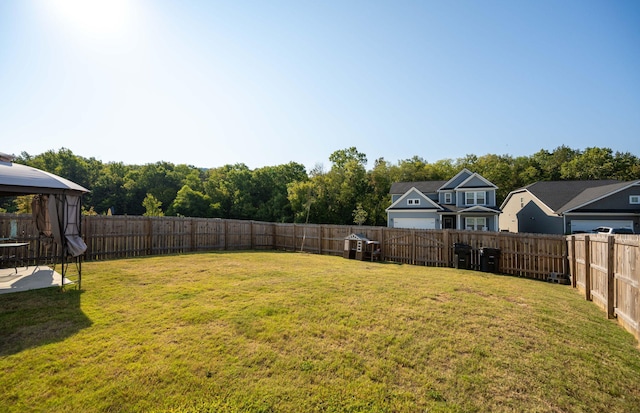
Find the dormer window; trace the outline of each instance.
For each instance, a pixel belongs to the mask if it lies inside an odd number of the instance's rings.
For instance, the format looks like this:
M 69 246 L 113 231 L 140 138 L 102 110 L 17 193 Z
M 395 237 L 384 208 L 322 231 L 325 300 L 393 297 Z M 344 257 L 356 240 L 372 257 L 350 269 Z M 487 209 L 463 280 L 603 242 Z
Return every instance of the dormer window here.
M 448 192 L 447 192 L 445 193 L 444 194 L 444 203 L 447 204 L 452 204 L 452 193 Z
M 407 205 L 420 205 L 420 199 L 418 198 L 416 199 L 408 199 L 407 203 L 409 204 Z
M 465 205 L 485 205 L 486 203 L 486 192 L 484 191 L 470 191 L 465 193 Z
M 629 203 L 632 204 L 640 204 L 640 195 L 630 195 L 629 199 Z

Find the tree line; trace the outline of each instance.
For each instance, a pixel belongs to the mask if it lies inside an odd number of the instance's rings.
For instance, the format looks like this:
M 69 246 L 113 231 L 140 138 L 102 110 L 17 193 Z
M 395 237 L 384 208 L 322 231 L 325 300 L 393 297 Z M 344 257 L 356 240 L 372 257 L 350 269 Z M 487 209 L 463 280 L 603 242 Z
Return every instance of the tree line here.
M 307 222 L 312 223 L 386 225 L 386 209 L 390 204 L 390 187 L 393 182 L 448 180 L 464 168 L 479 173 L 498 187 L 498 204 L 510 191 L 538 181 L 614 179 L 624 181 L 640 179 L 640 159 L 631 153 L 614 152 L 608 148 L 590 148 L 579 150 L 561 146 L 551 151 L 541 150 L 530 156 L 488 155 L 439 160 L 431 163 L 419 156 L 393 163 L 381 158 L 376 159 L 371 168 L 367 169 L 368 160 L 365 154 L 352 147 L 335 151 L 329 156 L 330 168 L 319 164 L 309 171 L 301 164 L 295 162 L 253 169 L 242 163 L 206 169 L 184 164 L 176 165 L 165 161 L 142 165 L 129 165 L 119 162 L 104 163 L 94 158 L 84 158 L 65 148 L 33 156 L 24 152 L 13 161 L 60 175 L 91 190 L 83 199 L 86 214 L 120 214 L 157 216 L 162 215 L 255 220 L 273 222 Z M 0 198 L 0 212 L 29 212 L 28 198 Z

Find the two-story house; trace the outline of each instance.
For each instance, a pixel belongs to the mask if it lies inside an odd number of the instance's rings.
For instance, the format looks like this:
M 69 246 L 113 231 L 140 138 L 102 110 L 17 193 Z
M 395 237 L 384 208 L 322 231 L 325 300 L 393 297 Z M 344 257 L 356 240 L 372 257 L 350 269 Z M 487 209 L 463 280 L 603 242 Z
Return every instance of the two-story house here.
M 390 191 L 392 205 L 386 209 L 388 221 L 387 226 L 395 228 L 440 229 L 456 229 L 498 231 L 498 217 L 501 212 L 496 205 L 496 186 L 478 174 L 470 171 L 465 168 L 448 181 L 397 182 L 392 184 Z

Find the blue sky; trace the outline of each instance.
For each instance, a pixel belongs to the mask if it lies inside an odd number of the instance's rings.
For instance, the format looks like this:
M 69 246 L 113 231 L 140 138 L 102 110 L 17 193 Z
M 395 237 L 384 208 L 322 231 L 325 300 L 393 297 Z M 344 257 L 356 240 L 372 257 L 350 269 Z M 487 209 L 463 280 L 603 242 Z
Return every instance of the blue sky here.
M 640 2 L 616 0 L 496 1 L 487 0 L 419 1 L 199 1 L 141 0 L 137 1 L 7 0 L 0 2 L 0 152 L 37 154 L 66 147 L 81 156 L 132 164 L 166 161 L 208 168 L 241 161 L 253 168 L 296 161 L 310 168 L 319 163 L 328 168 L 331 152 L 353 146 L 368 156 L 370 168 L 379 156 L 393 162 L 418 155 L 430 162 L 491 153 L 528 157 L 541 149 L 603 147 L 640 156 Z

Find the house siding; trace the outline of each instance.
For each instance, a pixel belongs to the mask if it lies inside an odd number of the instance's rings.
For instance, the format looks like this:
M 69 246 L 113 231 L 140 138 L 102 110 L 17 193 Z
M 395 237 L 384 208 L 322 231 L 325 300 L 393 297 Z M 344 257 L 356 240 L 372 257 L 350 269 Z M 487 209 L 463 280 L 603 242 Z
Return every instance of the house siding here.
M 469 181 L 464 184 L 461 188 L 462 189 L 484 188 L 488 187 L 487 186 L 487 182 L 481 179 L 477 176 L 475 176 Z
M 549 209 L 528 191 L 524 191 L 519 193 L 515 193 L 502 208 L 503 213 L 500 218 L 499 223 L 499 231 L 535 233 L 563 233 L 563 218 L 549 211 Z
M 635 186 L 611 195 L 607 197 L 584 206 L 585 207 L 570 211 L 573 212 L 582 212 L 605 211 L 627 212 L 632 213 L 640 213 L 640 205 L 634 205 L 629 203 L 629 195 L 640 195 L 640 186 Z
M 470 206 L 465 204 L 465 193 L 468 192 L 481 192 L 481 191 L 485 192 L 485 204 L 481 204 L 484 205 L 491 206 L 496 205 L 496 194 L 494 189 L 489 189 L 485 186 L 484 188 L 475 188 L 471 190 L 467 191 L 459 191 L 456 202 L 456 206 L 461 207 L 465 207 Z
M 547 215 L 536 202 L 530 200 L 517 214 L 517 220 L 518 224 L 517 228 L 517 232 L 522 233 L 562 233 L 563 229 L 563 218 L 556 215 Z
M 498 220 L 497 216 L 488 216 L 480 214 L 476 215 L 468 215 L 461 218 L 461 225 L 460 229 L 466 229 L 466 224 L 465 220 L 468 218 L 482 217 L 486 218 L 486 223 L 487 231 L 495 231 L 498 227 L 497 222 L 498 224 Z

